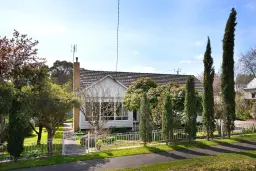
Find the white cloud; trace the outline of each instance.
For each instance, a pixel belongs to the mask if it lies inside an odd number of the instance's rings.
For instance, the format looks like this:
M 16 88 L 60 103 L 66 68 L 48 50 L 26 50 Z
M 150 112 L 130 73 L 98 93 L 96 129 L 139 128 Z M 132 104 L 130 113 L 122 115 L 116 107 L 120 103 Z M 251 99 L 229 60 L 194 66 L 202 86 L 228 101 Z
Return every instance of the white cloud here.
M 193 44 L 196 46 L 203 46 L 205 43 L 205 41 L 198 41 Z
M 200 54 L 194 57 L 196 59 L 202 60 L 204 56 L 202 55 L 204 54 Z
M 256 10 L 256 5 L 248 3 L 246 6 L 246 8 L 253 9 L 251 10 Z
M 193 62 L 190 60 L 183 60 L 178 63 L 185 64 L 189 64 Z

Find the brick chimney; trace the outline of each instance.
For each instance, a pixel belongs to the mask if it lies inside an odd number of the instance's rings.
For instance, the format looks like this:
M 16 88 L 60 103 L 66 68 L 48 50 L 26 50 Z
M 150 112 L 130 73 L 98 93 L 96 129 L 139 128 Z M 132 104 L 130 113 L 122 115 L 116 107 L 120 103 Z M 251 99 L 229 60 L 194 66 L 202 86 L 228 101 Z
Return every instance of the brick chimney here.
M 73 79 L 73 89 L 74 93 L 75 93 L 79 92 L 80 88 L 80 63 L 78 61 L 78 57 L 76 57 L 76 61 L 74 63 L 73 68 L 74 66 Z M 78 108 L 74 108 L 73 111 L 73 127 L 74 131 L 79 131 L 79 125 L 80 109 Z

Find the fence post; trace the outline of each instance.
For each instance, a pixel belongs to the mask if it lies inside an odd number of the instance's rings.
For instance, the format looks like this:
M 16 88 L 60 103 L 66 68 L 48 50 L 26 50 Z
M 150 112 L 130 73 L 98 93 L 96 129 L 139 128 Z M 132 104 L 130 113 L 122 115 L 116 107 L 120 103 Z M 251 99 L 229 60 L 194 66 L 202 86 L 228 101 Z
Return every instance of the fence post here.
M 95 130 L 95 148 L 97 152 L 97 134 Z
M 90 151 L 90 132 L 88 130 L 88 154 Z
M 222 120 L 220 118 L 220 122 L 221 132 L 221 137 L 223 137 L 223 133 Z
M 65 155 L 65 140 L 64 142 L 65 136 L 63 131 L 62 140 L 62 155 Z

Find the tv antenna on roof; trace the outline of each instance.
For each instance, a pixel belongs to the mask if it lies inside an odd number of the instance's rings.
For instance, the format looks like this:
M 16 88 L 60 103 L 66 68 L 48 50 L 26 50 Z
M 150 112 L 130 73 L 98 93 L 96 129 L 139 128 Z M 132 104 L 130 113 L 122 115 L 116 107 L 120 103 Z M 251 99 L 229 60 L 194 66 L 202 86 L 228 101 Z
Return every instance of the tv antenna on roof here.
M 75 52 L 77 52 L 77 44 L 73 44 L 75 45 L 71 45 L 71 52 L 73 52 L 73 64 L 74 62 L 75 56 Z
M 181 69 L 180 68 L 176 69 L 178 70 L 174 69 L 174 72 L 178 73 L 177 74 L 178 76 L 181 71 Z

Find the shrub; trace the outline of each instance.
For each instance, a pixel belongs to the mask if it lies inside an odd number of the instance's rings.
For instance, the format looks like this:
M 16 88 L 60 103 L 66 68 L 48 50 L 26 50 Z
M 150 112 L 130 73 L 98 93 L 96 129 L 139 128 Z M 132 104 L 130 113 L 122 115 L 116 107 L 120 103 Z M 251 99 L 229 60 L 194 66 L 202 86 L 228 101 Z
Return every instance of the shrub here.
M 110 133 L 112 134 L 117 133 L 125 133 L 130 131 L 132 129 L 130 128 L 116 128 L 114 127 L 110 129 Z
M 115 141 L 115 137 L 111 136 L 112 137 L 109 137 L 102 139 L 102 142 L 108 144 L 110 144 Z
M 1 146 L 0 144 L 0 152 L 5 152 L 7 149 L 7 145 L 6 144 L 2 144 Z
M 256 133 L 256 128 L 254 126 L 248 129 L 244 129 L 242 130 L 242 134 L 247 134 Z
M 43 155 L 43 151 L 40 149 L 33 149 L 35 150 L 31 150 L 24 155 L 25 158 L 32 158 L 39 157 Z
M 104 144 L 102 140 L 98 140 L 96 144 L 97 146 L 96 145 L 97 150 L 100 150 L 103 145 Z
M 1 139 L 0 144 L 5 142 L 6 140 L 7 142 L 8 134 L 8 125 L 6 125 L 3 129 L 2 133 L 1 131 L 0 133 L 0 137 Z

